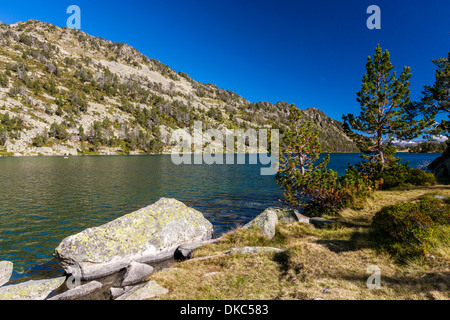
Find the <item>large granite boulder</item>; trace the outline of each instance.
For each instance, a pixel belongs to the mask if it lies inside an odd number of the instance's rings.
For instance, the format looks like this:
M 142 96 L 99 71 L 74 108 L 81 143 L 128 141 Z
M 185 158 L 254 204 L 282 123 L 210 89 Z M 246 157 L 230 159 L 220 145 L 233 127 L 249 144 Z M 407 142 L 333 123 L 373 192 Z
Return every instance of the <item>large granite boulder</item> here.
M 213 231 L 213 225 L 199 212 L 174 199 L 161 198 L 156 203 L 121 217 L 101 226 L 87 229 L 75 235 L 70 236 L 63 240 L 55 250 L 54 255 L 56 259 L 62 266 L 67 273 L 76 275 L 85 280 L 89 280 L 108 275 L 128 266 L 133 261 L 146 263 L 158 261 L 172 257 L 177 247 L 183 244 L 210 239 Z

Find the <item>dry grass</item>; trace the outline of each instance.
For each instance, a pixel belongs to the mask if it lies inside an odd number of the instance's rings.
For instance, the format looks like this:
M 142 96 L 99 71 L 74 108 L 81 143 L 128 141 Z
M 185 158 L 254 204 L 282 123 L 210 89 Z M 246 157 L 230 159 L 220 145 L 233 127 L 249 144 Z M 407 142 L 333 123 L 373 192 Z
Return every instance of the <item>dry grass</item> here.
M 204 260 L 193 261 L 189 260 L 174 265 L 169 271 L 154 273 L 151 278 L 170 290 L 168 294 L 159 299 L 181 299 L 194 300 L 217 299 L 249 299 L 253 300 L 268 299 L 312 299 L 318 297 L 325 299 L 449 299 L 450 273 L 449 265 L 450 259 L 448 228 L 438 233 L 434 252 L 435 258 L 426 258 L 401 264 L 387 253 L 376 248 L 368 232 L 372 216 L 383 206 L 403 201 L 413 201 L 430 193 L 450 196 L 450 189 L 447 185 L 428 188 L 420 188 L 403 191 L 378 192 L 360 210 L 348 209 L 342 212 L 341 225 L 333 229 L 317 229 L 309 225 L 298 223 L 278 225 L 276 236 L 270 241 L 262 237 L 258 231 L 239 228 L 226 234 L 219 243 L 205 246 L 194 251 L 194 257 L 198 257 L 221 254 L 235 247 L 250 246 L 270 246 L 285 249 L 282 253 L 271 253 L 224 255 Z M 370 275 L 366 269 L 371 265 L 377 265 L 381 271 L 381 289 L 370 291 L 365 283 Z

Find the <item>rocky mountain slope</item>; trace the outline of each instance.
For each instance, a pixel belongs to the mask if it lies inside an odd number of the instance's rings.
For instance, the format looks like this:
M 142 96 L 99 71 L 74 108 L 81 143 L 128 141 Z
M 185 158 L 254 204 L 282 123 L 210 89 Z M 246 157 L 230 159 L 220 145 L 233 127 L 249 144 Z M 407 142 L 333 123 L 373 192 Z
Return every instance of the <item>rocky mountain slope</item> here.
M 274 104 L 266 102 L 252 103 L 235 93 L 218 87 L 214 84 L 197 82 L 182 72 L 177 73 L 169 67 L 154 59 L 150 59 L 127 44 L 116 43 L 75 30 L 34 20 L 9 25 L 0 23 L 0 155 L 49 155 L 159 153 L 171 151 L 170 133 L 177 128 L 192 128 L 195 120 L 202 121 L 205 128 L 217 128 L 221 130 L 255 128 L 278 128 L 283 134 L 290 105 L 283 102 Z M 320 130 L 324 151 L 347 152 L 357 151 L 356 145 L 342 131 L 341 123 L 328 117 L 318 109 L 311 108 L 302 111 L 305 120 L 313 120 Z

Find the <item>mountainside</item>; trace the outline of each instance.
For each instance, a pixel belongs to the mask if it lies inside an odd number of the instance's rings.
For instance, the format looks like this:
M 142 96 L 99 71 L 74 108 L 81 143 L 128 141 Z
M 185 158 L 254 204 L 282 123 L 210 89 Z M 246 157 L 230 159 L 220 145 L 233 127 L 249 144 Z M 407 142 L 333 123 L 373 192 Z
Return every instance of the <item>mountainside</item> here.
M 274 104 L 266 102 L 252 103 L 235 93 L 216 86 L 195 81 L 183 72 L 177 73 L 169 67 L 154 59 L 150 59 L 127 44 L 111 42 L 102 38 L 90 36 L 82 31 L 57 27 L 51 24 L 33 20 L 8 25 L 0 23 L 0 155 L 60 155 L 97 153 L 102 154 L 143 153 L 157 153 L 170 151 L 170 134 L 174 129 L 192 127 L 195 121 L 202 121 L 205 128 L 216 128 L 220 130 L 255 128 L 278 128 L 283 134 L 290 105 L 283 102 Z M 324 151 L 347 152 L 357 151 L 356 144 L 345 135 L 339 122 L 328 117 L 318 109 L 311 108 L 302 111 L 305 120 L 313 120 L 321 132 L 320 136 Z

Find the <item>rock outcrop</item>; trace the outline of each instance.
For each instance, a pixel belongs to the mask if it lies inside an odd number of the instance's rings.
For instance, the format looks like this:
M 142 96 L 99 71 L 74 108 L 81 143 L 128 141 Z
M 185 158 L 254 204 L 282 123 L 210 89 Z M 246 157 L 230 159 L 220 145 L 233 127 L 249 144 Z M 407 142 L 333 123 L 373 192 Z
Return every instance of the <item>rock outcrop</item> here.
M 70 236 L 63 240 L 55 250 L 54 256 L 68 274 L 78 274 L 81 279 L 90 280 L 111 274 L 126 267 L 133 261 L 146 263 L 158 261 L 173 257 L 175 250 L 181 245 L 197 241 L 207 240 L 212 237 L 213 225 L 204 217 L 202 213 L 174 199 L 161 198 L 156 203 L 124 216 L 101 226 L 87 229 L 75 235 Z

